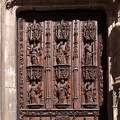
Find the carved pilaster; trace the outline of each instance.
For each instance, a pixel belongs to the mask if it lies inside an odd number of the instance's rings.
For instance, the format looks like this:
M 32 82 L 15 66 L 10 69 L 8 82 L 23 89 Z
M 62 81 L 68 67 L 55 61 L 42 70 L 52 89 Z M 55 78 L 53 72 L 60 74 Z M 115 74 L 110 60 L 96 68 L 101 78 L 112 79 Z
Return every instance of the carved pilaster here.
M 78 41 L 78 32 L 79 24 L 79 20 L 76 20 L 73 22 L 74 26 L 74 44 L 73 59 L 73 78 L 74 92 L 74 99 L 73 97 L 74 101 L 74 109 L 79 109 L 80 104 L 79 101 L 79 58 L 78 47 L 79 49 L 78 44 L 79 46 Z
M 46 83 L 45 82 L 46 86 L 46 107 L 47 109 L 51 109 L 52 107 L 51 95 L 52 97 L 51 92 L 51 88 L 52 84 L 50 83 L 52 82 L 51 77 L 51 68 L 52 68 L 51 64 L 52 66 L 51 61 L 51 32 L 49 31 L 51 31 L 50 27 L 51 23 L 51 21 L 47 21 L 45 22 L 46 34 L 45 32 L 46 36 L 46 40 L 45 45 L 46 43 L 45 47 L 46 45 L 45 50 L 46 48 L 45 53 L 45 77 L 46 81 L 45 79 Z

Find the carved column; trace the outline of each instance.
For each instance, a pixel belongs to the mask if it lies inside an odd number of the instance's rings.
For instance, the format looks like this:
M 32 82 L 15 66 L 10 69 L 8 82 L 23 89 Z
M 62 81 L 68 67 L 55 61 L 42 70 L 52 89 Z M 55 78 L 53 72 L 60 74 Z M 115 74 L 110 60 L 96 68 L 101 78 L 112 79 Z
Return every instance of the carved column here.
M 78 32 L 79 26 L 78 27 L 79 23 L 79 22 L 80 21 L 77 20 L 73 21 L 74 26 L 73 24 L 74 28 L 74 44 L 73 59 L 73 79 L 74 93 L 74 107 L 75 109 L 79 109 L 80 104 L 79 101 L 79 57 L 78 50 L 79 46 L 78 39 Z
M 50 21 L 46 21 L 45 24 L 46 32 L 45 30 L 46 34 L 45 32 L 46 35 L 45 46 L 46 51 L 45 49 L 45 80 L 46 88 L 45 86 L 46 90 L 46 108 L 51 109 L 52 108 L 51 97 L 51 92 L 52 94 L 51 90 L 51 85 L 52 87 L 51 83 L 52 79 L 51 75 L 52 77 L 51 72 L 52 65 L 51 62 L 52 64 L 51 59 L 51 35 L 50 30 L 51 32 L 50 28 L 51 22 Z

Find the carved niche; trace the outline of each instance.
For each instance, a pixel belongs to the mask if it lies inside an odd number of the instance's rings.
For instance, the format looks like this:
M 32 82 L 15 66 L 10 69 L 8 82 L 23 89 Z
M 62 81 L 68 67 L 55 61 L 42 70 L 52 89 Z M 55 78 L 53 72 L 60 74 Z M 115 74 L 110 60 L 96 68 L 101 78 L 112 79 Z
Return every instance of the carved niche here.
M 54 55 L 56 59 L 56 65 L 54 67 L 56 82 L 54 92 L 55 90 L 55 94 L 58 99 L 58 101 L 55 105 L 56 108 L 62 108 L 60 109 L 66 108 L 70 105 L 67 103 L 67 99 L 68 99 L 70 95 L 69 90 L 70 87 L 69 86 L 67 83 L 70 75 L 70 66 L 68 61 L 69 61 L 70 48 L 69 50 L 70 46 L 69 45 L 70 31 L 70 27 L 69 23 L 63 20 L 61 20 L 61 21 L 55 24 L 54 28 L 54 32 L 55 44 Z
M 27 30 L 27 67 L 26 65 L 27 73 L 27 78 L 29 83 L 28 98 L 28 103 L 27 107 L 30 108 L 39 108 L 43 106 L 40 102 L 42 95 L 42 77 L 43 67 L 41 63 L 42 49 L 42 27 L 40 23 L 37 23 L 34 19 L 33 23 L 28 23 Z
M 97 106 L 97 95 L 96 90 L 97 82 L 96 82 L 98 74 L 97 75 L 97 70 L 98 66 L 96 53 L 97 53 L 97 41 L 96 43 L 97 39 L 96 37 L 97 23 L 95 21 L 91 21 L 89 20 L 85 22 L 83 22 L 82 31 L 84 32 L 82 33 L 83 47 L 82 59 L 81 63 L 82 63 L 81 69 L 82 67 L 82 74 L 83 84 L 82 88 L 83 92 L 83 97 L 84 99 L 82 105 L 85 108 L 89 108 L 89 107 L 93 108 Z

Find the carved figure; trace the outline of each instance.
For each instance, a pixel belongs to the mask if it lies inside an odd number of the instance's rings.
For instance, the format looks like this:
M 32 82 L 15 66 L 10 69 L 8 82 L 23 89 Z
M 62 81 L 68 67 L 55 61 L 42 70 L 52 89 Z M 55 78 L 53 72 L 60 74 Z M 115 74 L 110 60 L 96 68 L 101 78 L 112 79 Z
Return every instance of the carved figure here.
M 30 56 L 31 64 L 34 65 L 38 65 L 40 61 L 39 60 L 39 56 L 42 56 L 42 48 L 39 47 L 39 49 L 37 43 L 34 42 L 30 47 L 28 44 L 28 49 L 29 53 L 28 51 L 28 56 Z
M 40 83 L 39 85 L 35 83 L 37 82 L 33 81 L 32 80 L 31 86 L 30 86 L 28 94 L 29 94 L 29 100 L 30 98 L 29 102 L 30 100 L 30 104 L 37 103 L 39 103 L 39 98 L 42 97 L 41 91 L 42 92 Z
M 55 95 L 56 95 L 58 99 L 58 103 L 66 103 L 66 99 L 68 99 L 70 95 L 69 90 L 69 85 L 65 82 L 64 78 L 63 80 L 62 78 L 58 84 L 55 84 Z
M 57 64 L 66 64 L 66 57 L 67 51 L 66 53 L 64 42 L 62 41 L 61 40 L 59 44 L 58 44 L 56 49 L 57 53 L 56 52 L 57 56 L 56 54 L 56 60 Z
M 85 97 L 85 103 L 91 103 L 95 102 L 96 97 L 95 96 L 95 87 L 93 90 L 92 83 L 93 82 L 87 82 L 87 84 L 86 84 L 84 93 Z
M 92 64 L 92 59 L 93 57 L 92 46 L 90 45 L 91 44 L 87 42 L 84 47 L 85 55 L 85 64 L 90 65 Z

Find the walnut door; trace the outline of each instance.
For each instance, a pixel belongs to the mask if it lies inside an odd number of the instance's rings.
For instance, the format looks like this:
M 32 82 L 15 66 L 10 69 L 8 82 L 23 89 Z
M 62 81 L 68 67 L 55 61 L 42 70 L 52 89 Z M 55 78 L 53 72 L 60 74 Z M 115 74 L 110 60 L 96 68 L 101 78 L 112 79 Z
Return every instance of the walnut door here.
M 21 120 L 107 120 L 106 117 L 107 113 L 106 108 L 106 96 L 105 98 L 106 90 L 105 63 L 105 20 L 101 21 L 101 15 L 104 16 L 103 13 L 99 12 L 94 13 L 90 12 L 88 17 L 88 12 L 76 12 L 62 11 L 56 12 L 47 12 L 25 12 L 19 13 L 18 20 L 18 119 Z

